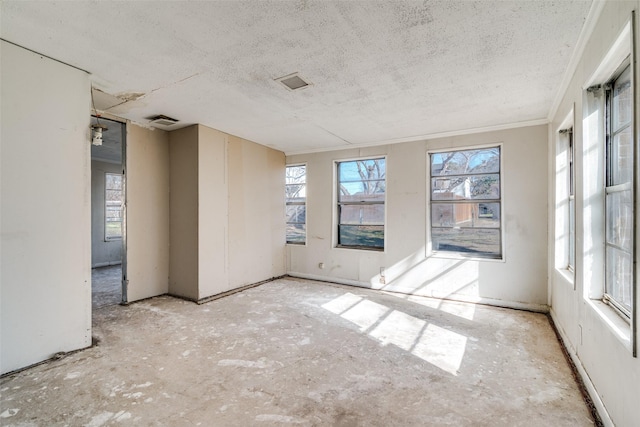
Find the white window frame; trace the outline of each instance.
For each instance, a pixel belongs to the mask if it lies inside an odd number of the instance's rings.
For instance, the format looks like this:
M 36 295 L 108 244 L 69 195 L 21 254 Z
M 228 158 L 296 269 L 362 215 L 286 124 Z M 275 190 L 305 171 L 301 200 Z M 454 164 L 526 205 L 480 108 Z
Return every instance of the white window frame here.
M 335 223 L 334 230 L 334 247 L 337 248 L 363 250 L 384 252 L 386 247 L 387 239 L 386 233 L 387 229 L 387 214 L 386 210 L 387 206 L 386 200 L 387 194 L 386 188 L 387 182 L 388 165 L 387 156 L 383 155 L 373 156 L 335 160 L 334 163 L 335 190 L 334 203 L 335 208 L 334 213 Z M 342 163 L 353 163 L 361 161 L 372 161 L 374 160 L 383 160 L 385 165 L 384 183 L 385 187 L 384 197 L 382 201 L 340 202 L 340 187 L 341 183 L 339 170 Z M 382 226 L 383 230 L 383 242 L 382 246 L 353 245 L 343 244 L 340 239 L 340 232 L 341 222 L 340 215 L 342 206 L 365 206 L 368 205 L 382 205 L 384 212 L 383 224 L 377 224 L 374 226 Z
M 637 203 L 638 173 L 638 155 L 637 144 L 639 139 L 638 124 L 639 112 L 637 108 L 638 100 L 638 71 L 635 64 L 635 12 L 631 12 L 631 17 L 626 23 L 596 69 L 583 85 L 582 124 L 583 135 L 582 140 L 583 148 L 580 154 L 585 171 L 591 171 L 591 177 L 584 176 L 580 186 L 585 193 L 580 195 L 585 208 L 580 213 L 584 219 L 581 232 L 590 251 L 590 257 L 583 257 L 583 296 L 588 304 L 633 356 L 637 358 L 638 336 L 638 314 L 640 307 L 640 295 L 635 264 L 639 262 L 637 249 L 634 253 L 634 262 L 631 317 L 628 321 L 610 304 L 604 303 L 605 283 L 605 238 L 606 221 L 605 216 L 605 200 L 606 176 L 604 172 L 606 160 L 605 104 L 603 86 L 613 78 L 626 59 L 630 56 L 632 87 L 632 103 L 635 109 L 632 114 L 634 145 L 636 149 L 633 175 L 634 199 Z M 637 210 L 634 214 L 635 227 L 634 238 L 636 242 L 640 239 L 640 229 L 637 225 Z
M 427 199 L 427 256 L 434 256 L 440 258 L 459 259 L 485 261 L 495 261 L 504 262 L 505 256 L 504 213 L 503 158 L 503 143 L 496 143 L 492 144 L 487 144 L 471 146 L 451 147 L 445 149 L 427 150 L 427 174 L 426 179 Z M 499 203 L 500 207 L 500 225 L 498 233 L 500 241 L 500 254 L 495 256 L 485 256 L 471 252 L 440 250 L 434 249 L 432 215 L 433 206 L 432 193 L 432 175 L 431 156 L 435 154 L 462 151 L 470 151 L 497 148 L 499 148 L 499 189 L 500 195 L 499 199 L 481 200 L 469 200 L 473 203 Z M 435 203 L 448 203 L 452 201 L 438 200 Z M 470 202 L 466 200 L 458 203 Z
M 612 145 L 612 139 L 622 131 L 629 128 L 632 135 L 631 147 L 635 149 L 635 144 L 633 118 L 636 112 L 633 103 L 633 92 L 634 82 L 629 56 L 618 68 L 615 73 L 605 86 L 605 197 L 605 278 L 603 301 L 611 306 L 626 322 L 631 322 L 635 294 L 633 290 L 637 285 L 635 274 L 635 266 L 633 261 L 635 257 L 635 232 L 636 226 L 634 205 L 637 191 L 633 175 L 628 183 L 613 184 L 612 179 L 614 157 Z M 631 304 L 630 308 L 625 307 L 623 303 L 617 300 L 610 291 L 609 270 L 615 268 L 608 263 L 607 248 L 624 250 L 608 242 L 607 235 L 609 219 L 607 213 L 608 200 L 607 195 L 631 190 L 632 220 L 631 230 L 632 247 L 630 251 L 626 251 L 629 255 L 629 275 L 631 279 Z M 618 128 L 613 128 L 613 123 L 615 118 L 612 97 L 616 82 L 629 69 L 631 85 L 631 121 Z M 637 167 L 636 150 L 632 152 L 634 175 Z
M 306 194 L 307 188 L 307 166 L 305 162 L 300 164 L 292 164 L 286 165 L 285 174 L 285 208 L 292 206 L 303 207 L 305 212 L 304 216 L 305 218 L 304 222 L 294 221 L 289 221 L 288 215 L 286 218 L 286 227 L 285 234 L 286 244 L 295 245 L 306 245 L 307 227 L 307 215 L 306 202 L 307 198 Z M 286 181 L 288 177 L 287 170 L 290 168 L 295 168 L 300 167 L 304 168 L 304 182 L 292 183 L 287 183 Z M 289 225 L 304 225 L 304 235 L 302 241 L 297 241 L 289 240 L 288 229 Z M 288 197 L 289 192 L 287 191 L 287 187 L 296 185 L 304 185 L 304 200 L 290 200 Z M 296 199 L 302 198 L 301 196 Z
M 555 268 L 563 274 L 573 285 L 575 290 L 576 248 L 576 174 L 575 170 L 576 150 L 574 127 L 574 107 L 558 128 L 556 135 L 556 150 L 555 165 L 556 173 L 555 188 Z
M 124 218 L 123 220 L 124 188 L 124 175 L 121 173 L 105 172 L 104 179 L 105 179 L 104 204 L 104 238 L 105 242 L 122 240 L 123 236 Z M 109 220 L 109 207 L 117 206 L 117 203 L 110 203 L 107 194 L 110 191 L 120 191 L 120 200 L 118 209 L 119 211 L 119 220 Z M 120 188 L 109 188 L 108 185 L 109 180 L 108 175 L 119 176 L 121 179 L 121 184 Z M 114 236 L 110 236 L 108 232 L 109 224 L 115 222 L 120 222 L 120 235 Z

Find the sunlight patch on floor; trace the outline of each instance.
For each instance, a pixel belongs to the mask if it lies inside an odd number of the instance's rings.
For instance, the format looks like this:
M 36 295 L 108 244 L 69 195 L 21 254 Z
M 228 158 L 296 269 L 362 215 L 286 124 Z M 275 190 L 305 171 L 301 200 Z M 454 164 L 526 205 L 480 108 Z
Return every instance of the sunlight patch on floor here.
M 377 340 L 383 345 L 392 344 L 412 354 L 454 376 L 458 374 L 466 350 L 467 337 L 410 315 L 363 298 L 350 293 L 346 293 L 322 305 L 323 308 L 353 323 L 359 327 L 360 331 Z M 420 298 L 421 305 L 430 306 L 432 300 L 436 308 L 457 316 L 472 320 L 475 308 L 470 304 L 460 304 Z

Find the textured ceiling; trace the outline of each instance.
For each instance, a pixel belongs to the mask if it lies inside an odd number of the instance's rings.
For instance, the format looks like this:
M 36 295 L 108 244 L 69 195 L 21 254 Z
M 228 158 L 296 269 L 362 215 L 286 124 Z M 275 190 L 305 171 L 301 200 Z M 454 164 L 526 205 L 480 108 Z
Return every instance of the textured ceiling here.
M 199 123 L 290 153 L 405 140 L 433 134 L 546 120 L 591 6 L 591 1 L 317 1 L 251 1 L 161 2 L 1 2 L 1 35 L 4 39 L 90 72 L 94 87 L 119 99 L 99 94 L 95 99 L 98 108 L 145 125 L 151 115 L 165 114 L 181 121 L 168 129 Z M 297 72 L 313 85 L 298 91 L 290 91 L 273 79 Z

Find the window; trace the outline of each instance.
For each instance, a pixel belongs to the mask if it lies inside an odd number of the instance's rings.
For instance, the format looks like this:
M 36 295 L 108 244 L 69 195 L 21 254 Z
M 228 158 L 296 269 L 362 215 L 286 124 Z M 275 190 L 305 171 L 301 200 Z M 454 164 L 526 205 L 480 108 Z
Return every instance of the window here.
M 363 160 L 337 162 L 337 179 L 338 187 L 337 191 L 338 225 L 338 247 L 384 250 L 385 201 L 386 183 L 386 158 L 375 158 Z
M 605 212 L 605 284 L 604 301 L 610 304 L 627 318 L 631 318 L 632 302 L 634 243 L 634 187 L 633 183 L 634 155 L 634 139 L 632 131 L 633 105 L 631 83 L 631 68 L 628 60 L 605 88 L 606 167 Z
M 501 206 L 500 147 L 488 148 L 430 153 L 430 194 L 432 251 L 437 252 L 456 253 L 465 256 L 488 258 L 502 258 L 501 229 Z
M 123 194 L 123 174 L 105 173 L 105 241 L 108 241 L 122 238 L 122 216 Z
M 285 196 L 286 198 L 286 242 L 290 244 L 305 244 L 306 240 L 306 165 L 286 166 Z

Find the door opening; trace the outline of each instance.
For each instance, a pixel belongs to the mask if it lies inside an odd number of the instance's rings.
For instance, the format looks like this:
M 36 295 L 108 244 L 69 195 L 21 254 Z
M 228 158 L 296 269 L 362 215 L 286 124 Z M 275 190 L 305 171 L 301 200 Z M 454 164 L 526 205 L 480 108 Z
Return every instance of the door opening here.
M 117 121 L 91 116 L 91 125 L 102 125 L 102 145 L 91 145 L 91 181 L 92 277 L 92 309 L 127 302 L 126 279 L 126 211 L 125 207 L 126 177 L 125 157 L 126 143 L 126 124 Z

